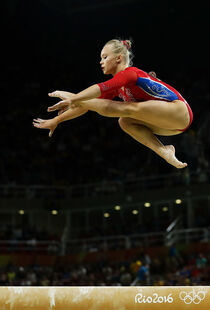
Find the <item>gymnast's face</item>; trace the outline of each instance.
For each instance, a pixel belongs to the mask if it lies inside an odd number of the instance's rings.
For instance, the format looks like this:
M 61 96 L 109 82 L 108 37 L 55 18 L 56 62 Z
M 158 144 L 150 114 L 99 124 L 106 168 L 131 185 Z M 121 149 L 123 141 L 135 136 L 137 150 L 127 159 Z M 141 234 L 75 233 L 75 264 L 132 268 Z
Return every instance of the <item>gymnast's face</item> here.
M 101 59 L 100 64 L 104 74 L 110 74 L 115 75 L 118 70 L 118 67 L 122 60 L 122 56 L 121 55 L 117 55 L 112 51 L 112 47 L 110 43 L 109 45 L 105 45 L 101 52 Z

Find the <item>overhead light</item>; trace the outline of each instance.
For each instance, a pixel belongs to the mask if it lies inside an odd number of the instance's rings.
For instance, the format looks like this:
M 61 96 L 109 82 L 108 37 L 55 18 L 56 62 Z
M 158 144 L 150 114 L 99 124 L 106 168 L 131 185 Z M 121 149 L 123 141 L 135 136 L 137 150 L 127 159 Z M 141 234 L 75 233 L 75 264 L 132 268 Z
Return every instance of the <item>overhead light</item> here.
M 167 212 L 168 211 L 168 207 L 163 207 L 162 210 L 163 212 Z
M 51 214 L 56 215 L 58 214 L 58 211 L 57 210 L 53 210 L 52 209 Z
M 139 213 L 138 210 L 134 209 L 136 210 L 132 210 L 132 212 L 135 216 L 136 215 Z
M 22 210 L 19 210 L 19 214 L 22 215 L 25 213 L 24 210 L 20 209 Z
M 151 203 L 149 202 L 145 202 L 144 205 L 146 207 L 150 207 L 151 205 Z
M 177 204 L 181 204 L 182 202 L 182 200 L 180 199 L 176 199 L 175 202 Z
M 110 215 L 107 211 L 105 214 L 104 212 L 104 217 L 106 218 L 110 217 Z
M 121 210 L 121 207 L 118 205 L 117 205 L 113 208 L 117 211 Z

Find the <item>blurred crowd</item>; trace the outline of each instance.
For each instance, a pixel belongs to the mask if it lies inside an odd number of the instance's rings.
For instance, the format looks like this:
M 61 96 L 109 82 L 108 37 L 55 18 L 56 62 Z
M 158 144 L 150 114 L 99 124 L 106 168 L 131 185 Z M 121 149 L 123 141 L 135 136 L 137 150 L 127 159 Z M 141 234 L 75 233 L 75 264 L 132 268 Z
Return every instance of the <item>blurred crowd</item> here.
M 179 254 L 172 254 L 169 249 L 168 255 L 162 258 L 158 257 L 151 258 L 148 254 L 142 253 L 136 260 L 117 263 L 103 262 L 92 264 L 91 263 L 85 264 L 60 266 L 56 265 L 52 267 L 48 267 L 37 265 L 33 265 L 28 267 L 9 265 L 5 268 L 0 268 L 0 285 L 3 286 L 107 286 L 124 286 L 147 285 L 165 286 L 204 285 L 210 285 L 210 267 L 209 269 L 210 256 L 200 253 L 196 254 L 192 254 L 186 257 Z
M 10 225 L 5 225 L 1 223 L 2 226 L 0 230 L 0 239 L 1 241 L 5 240 L 16 241 L 27 241 L 36 239 L 37 241 L 54 240 L 59 240 L 61 235 L 53 233 L 52 230 L 50 231 L 46 229 L 39 229 L 36 227 L 31 227 L 23 225 L 16 225 L 14 228 Z
M 0 116 L 1 126 L 1 143 L 3 151 L 0 162 L 0 176 L 2 184 L 31 184 L 64 185 L 116 180 L 124 180 L 137 177 L 157 175 L 177 171 L 177 169 L 169 165 L 150 150 L 135 141 L 121 130 L 116 119 L 103 117 L 93 112 L 89 112 L 77 119 L 59 125 L 51 139 L 46 130 L 39 130 L 32 127 L 32 120 L 37 117 L 49 118 L 53 115 L 46 112 L 48 106 L 57 101 L 47 98 L 47 93 L 51 90 L 59 89 L 73 91 L 77 91 L 88 86 L 83 84 L 78 90 L 79 77 L 71 75 L 66 67 L 55 66 L 40 80 L 38 76 L 31 77 L 25 74 L 20 66 L 12 66 L 7 68 L 7 74 L 0 85 L 4 99 L 6 103 Z M 181 160 L 188 162 L 190 171 L 196 171 L 199 181 L 203 182 L 207 179 L 206 172 L 209 168 L 210 138 L 208 134 L 210 125 L 209 116 L 206 111 L 210 97 L 207 72 L 197 69 L 197 74 L 192 75 L 190 71 L 187 75 L 173 74 L 173 79 L 165 74 L 162 79 L 177 88 L 190 104 L 194 113 L 194 121 L 189 130 L 181 135 L 170 137 L 160 137 L 161 141 L 166 144 L 175 144 L 177 157 Z M 13 95 L 9 96 L 11 82 L 14 86 Z M 93 82 L 90 77 L 89 84 Z M 187 169 L 182 172 L 187 174 Z
M 31 252 L 42 254 L 58 254 L 61 250 L 61 246 L 62 234 L 57 233 L 50 231 L 46 229 L 38 229 L 35 227 L 27 227 L 23 225 L 18 225 L 15 227 L 11 227 L 11 225 L 7 225 L 5 226 L 2 222 L 2 227 L 0 230 L 0 255 L 5 255 L 12 253 L 33 253 Z

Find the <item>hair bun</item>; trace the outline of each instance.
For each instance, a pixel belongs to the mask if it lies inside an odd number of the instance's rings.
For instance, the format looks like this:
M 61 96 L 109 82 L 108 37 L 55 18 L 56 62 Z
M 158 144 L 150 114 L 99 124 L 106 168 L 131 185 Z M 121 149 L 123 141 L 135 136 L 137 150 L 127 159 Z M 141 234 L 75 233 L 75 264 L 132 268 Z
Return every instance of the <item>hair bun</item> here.
M 131 49 L 132 43 L 130 40 L 123 40 L 122 42 L 127 48 L 129 51 Z

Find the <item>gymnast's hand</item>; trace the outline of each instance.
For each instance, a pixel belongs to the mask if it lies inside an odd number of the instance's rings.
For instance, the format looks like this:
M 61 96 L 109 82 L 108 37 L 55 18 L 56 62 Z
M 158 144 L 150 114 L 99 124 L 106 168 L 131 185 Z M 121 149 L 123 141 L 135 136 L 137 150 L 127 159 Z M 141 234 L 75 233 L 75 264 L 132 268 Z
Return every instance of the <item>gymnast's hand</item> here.
M 54 97 L 62 99 L 63 100 L 52 106 L 48 107 L 48 110 L 46 111 L 50 112 L 58 110 L 58 115 L 62 114 L 64 112 L 70 108 L 70 107 L 74 108 L 71 105 L 71 100 L 70 100 L 75 94 L 68 92 L 64 91 L 60 91 L 58 90 L 51 93 L 49 93 L 47 94 L 51 97 Z
M 55 118 L 47 120 L 43 120 L 43 119 L 38 118 L 33 120 L 33 126 L 37 128 L 44 129 L 48 129 L 50 130 L 49 135 L 49 137 L 51 137 L 58 124 L 57 125 L 57 120 L 56 122 Z

